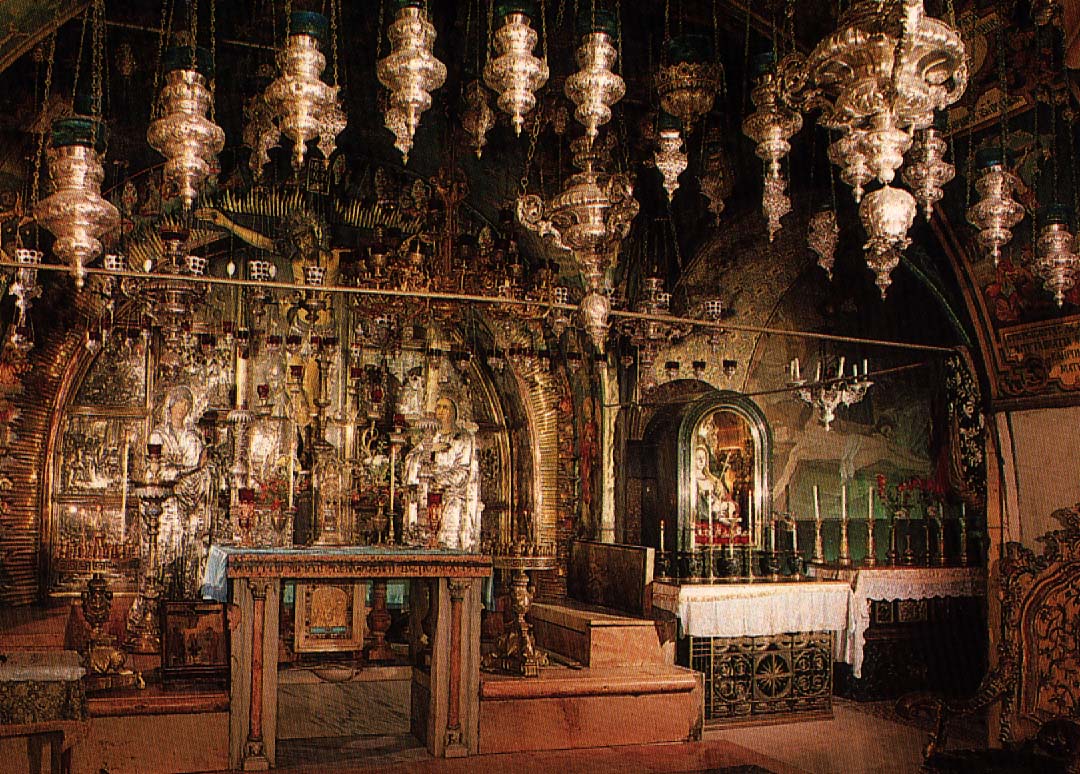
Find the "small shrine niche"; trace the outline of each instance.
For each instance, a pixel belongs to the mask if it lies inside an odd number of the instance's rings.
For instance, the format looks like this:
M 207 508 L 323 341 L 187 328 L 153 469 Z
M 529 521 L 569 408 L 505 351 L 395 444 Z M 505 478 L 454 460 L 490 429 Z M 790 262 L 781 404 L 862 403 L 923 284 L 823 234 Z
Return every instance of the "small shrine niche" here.
M 717 577 L 719 563 L 753 565 L 758 559 L 758 552 L 767 548 L 771 500 L 769 484 L 770 439 L 767 422 L 759 408 L 749 399 L 737 393 L 713 393 L 684 402 L 672 404 L 657 411 L 645 429 L 642 441 L 631 446 L 631 470 L 640 478 L 634 487 L 641 492 L 642 543 L 657 548 L 659 570 L 670 577 L 691 578 Z

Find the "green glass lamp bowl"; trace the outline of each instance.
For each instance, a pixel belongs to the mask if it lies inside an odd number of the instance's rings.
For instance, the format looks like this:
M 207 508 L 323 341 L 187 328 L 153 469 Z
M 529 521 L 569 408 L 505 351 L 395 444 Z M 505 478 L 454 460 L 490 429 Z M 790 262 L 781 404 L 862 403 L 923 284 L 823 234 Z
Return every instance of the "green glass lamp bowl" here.
M 77 145 L 92 147 L 99 153 L 104 152 L 106 145 L 106 130 L 104 124 L 98 119 L 88 116 L 71 116 L 57 119 L 52 122 L 51 147 L 63 147 Z

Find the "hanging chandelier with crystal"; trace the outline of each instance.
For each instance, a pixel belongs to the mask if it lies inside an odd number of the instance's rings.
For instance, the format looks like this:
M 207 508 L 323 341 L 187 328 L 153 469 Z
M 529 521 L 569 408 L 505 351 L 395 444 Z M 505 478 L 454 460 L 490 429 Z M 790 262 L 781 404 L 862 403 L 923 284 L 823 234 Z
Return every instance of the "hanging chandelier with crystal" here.
M 926 15 L 923 0 L 855 0 L 841 16 L 838 29 L 818 43 L 804 61 L 798 55 L 785 56 L 783 98 L 789 103 L 823 108 L 818 124 L 841 135 L 829 146 L 829 159 L 841 169 L 841 179 L 852 187 L 868 235 L 868 261 L 883 292 L 889 285 L 889 274 L 899 261 L 899 253 L 910 241 L 905 233 L 913 221 L 916 197 L 891 185 L 912 143 L 912 133 L 921 133 L 919 148 L 907 177 L 927 209 L 948 176 L 932 128 L 936 112 L 954 104 L 966 89 L 968 77 L 965 47 L 959 31 L 945 22 Z M 863 196 L 864 187 L 875 178 L 882 184 L 869 203 Z
M 53 252 L 73 269 L 77 288 L 82 288 L 85 281 L 85 266 L 103 252 L 101 238 L 120 227 L 120 218 L 117 208 L 101 196 L 101 186 L 104 179 L 102 156 L 104 149 L 104 128 L 99 120 L 86 116 L 75 116 L 54 121 L 52 127 L 52 139 L 46 154 L 47 165 L 53 193 L 35 204 L 34 215 L 37 222 L 55 236 Z
M 679 120 L 671 114 L 661 113 L 659 121 L 657 146 L 653 156 L 653 161 L 663 180 L 663 187 L 666 192 L 669 202 L 679 186 L 678 178 L 687 169 L 688 159 L 685 149 Z
M 1024 209 L 1012 196 L 1019 185 L 1019 179 L 1005 168 L 1005 153 L 998 147 L 980 149 L 976 155 L 976 163 L 980 170 L 975 186 L 980 199 L 967 210 L 967 221 L 978 230 L 976 242 L 992 259 L 996 267 L 1000 259 L 1002 248 L 1011 241 L 1013 228 L 1023 219 Z
M 781 172 L 781 162 L 791 149 L 789 140 L 802 126 L 802 115 L 784 104 L 781 89 L 781 79 L 777 71 L 774 55 L 770 52 L 757 59 L 756 64 L 758 75 L 751 96 L 756 110 L 744 120 L 742 128 L 744 133 L 756 143 L 755 154 L 765 163 L 764 180 L 763 207 L 768 223 L 769 242 L 773 241 L 780 228 L 781 218 L 791 210 L 791 203 L 786 191 L 786 183 Z
M 608 273 L 633 220 L 639 209 L 630 179 L 626 174 L 605 172 L 605 156 L 608 149 L 599 144 L 593 145 L 586 135 L 572 140 L 573 161 L 580 171 L 570 177 L 562 191 L 546 203 L 536 194 L 521 195 L 517 202 L 517 217 L 524 226 L 541 236 L 550 238 L 556 247 L 572 253 L 582 275 L 586 291 L 580 312 L 597 348 L 602 349 L 607 333 L 607 320 L 610 304 L 608 293 Z
M 934 205 L 944 197 L 943 186 L 955 177 L 955 166 L 944 159 L 947 146 L 943 130 L 935 124 L 916 133 L 909 155 L 909 160 L 902 172 L 902 179 L 913 191 L 926 221 L 931 219 Z
M 612 70 L 618 58 L 618 51 L 615 45 L 617 30 L 615 18 L 606 10 L 595 8 L 595 3 L 591 11 L 583 13 L 579 21 L 581 35 L 576 54 L 578 70 L 566 79 L 564 88 L 566 96 L 576 105 L 575 119 L 585 127 L 587 140 L 590 144 L 597 137 L 599 128 L 611 119 L 611 107 L 624 97 L 626 86 L 622 77 Z
M 398 0 L 399 6 L 396 17 L 388 26 L 387 33 L 391 46 L 390 54 L 378 61 L 376 69 L 378 81 L 389 90 L 389 106 L 385 122 L 396 138 L 395 146 L 400 150 L 406 163 L 421 116 L 432 104 L 431 92 L 444 84 L 447 72 L 446 66 L 432 54 L 437 34 L 423 3 L 418 0 Z
M 278 55 L 279 75 L 266 90 L 264 98 L 273 112 L 277 132 L 293 141 L 292 165 L 295 170 L 303 166 L 307 142 L 317 139 L 320 151 L 326 161 L 336 148 L 336 136 L 345 129 L 346 119 L 340 103 L 340 86 L 328 84 L 321 78 L 328 62 L 321 50 L 327 38 L 329 23 L 326 17 L 319 13 L 295 10 L 289 17 L 289 29 L 284 48 Z
M 520 0 L 512 0 L 499 4 L 495 12 L 504 22 L 493 34 L 493 43 L 498 55 L 488 61 L 484 69 L 484 81 L 498 96 L 497 102 L 500 109 L 509 115 L 516 135 L 520 135 L 524 122 L 524 118 L 536 105 L 536 92 L 548 81 L 549 73 L 546 52 L 543 58 L 535 56 L 533 52 L 538 42 L 538 33 L 531 25 L 536 12 L 534 4 Z
M 163 172 L 164 179 L 181 199 L 185 208 L 191 210 L 198 196 L 200 188 L 217 165 L 217 155 L 224 148 L 225 132 L 208 117 L 214 97 L 208 85 L 214 78 L 214 62 L 208 50 L 194 46 L 168 48 L 164 56 L 164 83 L 159 96 L 158 117 L 150 123 L 147 133 L 147 142 L 166 159 Z
M 1080 267 L 1080 256 L 1076 255 L 1074 235 L 1070 230 L 1071 209 L 1063 205 L 1051 204 L 1043 207 L 1038 215 L 1043 224 L 1039 230 L 1035 245 L 1034 273 L 1042 279 L 1045 289 L 1053 294 L 1055 302 L 1059 308 L 1063 306 L 1066 294 L 1076 286 Z

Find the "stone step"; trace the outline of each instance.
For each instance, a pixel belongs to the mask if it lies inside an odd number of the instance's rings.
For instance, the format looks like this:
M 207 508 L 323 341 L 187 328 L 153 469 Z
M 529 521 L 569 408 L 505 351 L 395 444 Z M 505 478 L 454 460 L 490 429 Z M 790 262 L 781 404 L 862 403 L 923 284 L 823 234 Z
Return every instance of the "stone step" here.
M 569 749 L 689 741 L 700 739 L 703 719 L 703 675 L 687 668 L 665 665 L 634 667 L 571 669 L 564 667 L 541 667 L 539 677 L 527 678 L 484 674 L 481 679 L 479 733 L 480 753 Z

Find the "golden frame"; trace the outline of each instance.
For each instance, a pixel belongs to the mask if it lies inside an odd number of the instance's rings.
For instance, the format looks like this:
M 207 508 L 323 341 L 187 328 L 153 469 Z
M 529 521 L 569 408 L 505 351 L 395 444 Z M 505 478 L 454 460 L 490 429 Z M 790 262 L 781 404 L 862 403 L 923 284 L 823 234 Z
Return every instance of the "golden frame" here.
M 317 652 L 339 652 L 359 650 L 363 647 L 365 630 L 365 599 L 366 583 L 359 581 L 333 583 L 321 582 L 311 583 L 297 582 L 295 595 L 294 651 L 298 653 Z

